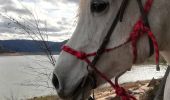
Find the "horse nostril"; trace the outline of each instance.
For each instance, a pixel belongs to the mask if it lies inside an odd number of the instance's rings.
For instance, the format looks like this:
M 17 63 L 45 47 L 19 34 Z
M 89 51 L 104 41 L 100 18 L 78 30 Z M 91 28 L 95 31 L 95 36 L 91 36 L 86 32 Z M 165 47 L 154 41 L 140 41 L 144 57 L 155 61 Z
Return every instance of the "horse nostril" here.
M 52 82 L 53 84 L 56 89 L 59 89 L 59 81 L 56 75 L 54 74 L 53 73 Z

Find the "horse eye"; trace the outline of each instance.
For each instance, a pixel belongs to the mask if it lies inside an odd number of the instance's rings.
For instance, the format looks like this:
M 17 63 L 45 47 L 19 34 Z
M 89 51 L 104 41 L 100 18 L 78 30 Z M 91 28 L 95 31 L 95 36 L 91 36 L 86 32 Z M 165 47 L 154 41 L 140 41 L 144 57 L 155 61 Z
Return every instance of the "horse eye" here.
M 105 10 L 109 5 L 109 3 L 103 0 L 92 0 L 91 5 L 91 12 L 99 13 Z

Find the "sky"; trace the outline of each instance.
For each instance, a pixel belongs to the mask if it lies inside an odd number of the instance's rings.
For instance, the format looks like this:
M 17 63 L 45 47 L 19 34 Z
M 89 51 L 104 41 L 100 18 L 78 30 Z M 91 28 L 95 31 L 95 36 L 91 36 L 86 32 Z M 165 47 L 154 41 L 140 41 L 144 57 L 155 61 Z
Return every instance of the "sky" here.
M 0 0 L 0 40 L 19 39 L 31 39 L 23 30 L 19 28 L 19 26 L 12 22 L 15 22 L 8 19 L 14 19 L 26 26 L 30 28 L 33 32 L 37 32 L 37 30 L 36 26 L 38 26 L 41 31 L 41 33 L 46 34 L 48 34 L 48 40 L 51 41 L 62 41 L 70 38 L 75 28 L 77 19 L 78 4 L 79 0 Z

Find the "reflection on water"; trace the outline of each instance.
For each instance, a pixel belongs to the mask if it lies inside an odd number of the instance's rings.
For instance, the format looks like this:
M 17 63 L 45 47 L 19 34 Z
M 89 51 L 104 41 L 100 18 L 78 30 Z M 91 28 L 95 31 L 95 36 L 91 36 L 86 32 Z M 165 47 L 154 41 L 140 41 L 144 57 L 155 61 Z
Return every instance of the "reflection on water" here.
M 49 63 L 47 57 L 45 56 L 35 55 L 37 56 L 31 55 L 27 56 L 1 56 L 0 59 L 0 99 L 5 98 L 10 98 L 13 96 L 17 99 L 29 97 L 36 96 L 51 94 L 55 93 L 51 87 L 52 87 L 51 82 L 48 75 L 50 75 L 50 73 L 52 73 L 54 67 Z M 57 56 L 54 57 L 57 58 Z
M 37 96 L 47 95 L 49 94 L 53 94 L 56 92 L 50 87 L 52 87 L 51 82 L 48 75 L 50 75 L 52 72 L 54 68 L 48 61 L 48 60 L 45 56 L 35 55 L 37 56 L 31 55 L 27 56 L 1 56 L 0 59 L 0 99 L 7 98 L 11 98 L 11 96 L 14 96 L 18 100 L 21 98 L 27 98 Z M 122 83 L 126 82 L 139 80 L 152 79 L 153 77 L 158 78 L 162 77 L 164 75 L 165 69 L 164 67 L 162 68 L 160 72 L 155 71 L 155 67 L 146 66 L 142 65 L 144 66 L 138 66 L 133 68 L 132 71 L 128 72 L 120 78 L 120 82 Z M 54 57 L 57 59 L 57 56 Z

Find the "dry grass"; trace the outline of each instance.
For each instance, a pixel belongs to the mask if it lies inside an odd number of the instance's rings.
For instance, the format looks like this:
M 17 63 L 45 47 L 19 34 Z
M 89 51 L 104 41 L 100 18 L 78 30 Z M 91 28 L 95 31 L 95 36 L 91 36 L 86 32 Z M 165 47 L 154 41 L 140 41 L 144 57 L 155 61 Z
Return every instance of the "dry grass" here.
M 157 80 L 155 81 L 148 86 L 148 85 L 150 81 L 143 81 L 133 82 L 127 83 L 120 85 L 122 86 L 127 90 L 132 91 L 130 92 L 134 94 L 137 99 L 138 100 L 151 100 L 152 97 L 153 99 L 156 89 L 157 91 L 157 89 L 159 85 L 160 80 Z M 95 90 L 95 94 L 96 100 L 120 100 L 117 96 L 116 98 L 113 90 L 111 87 L 103 87 L 105 88 L 100 88 Z M 30 100 L 61 100 L 58 97 L 54 96 L 46 96 L 42 97 L 35 97 L 31 99 L 27 99 Z
M 56 96 L 44 96 L 42 97 L 35 97 L 31 99 L 27 99 L 30 100 L 61 100 Z

